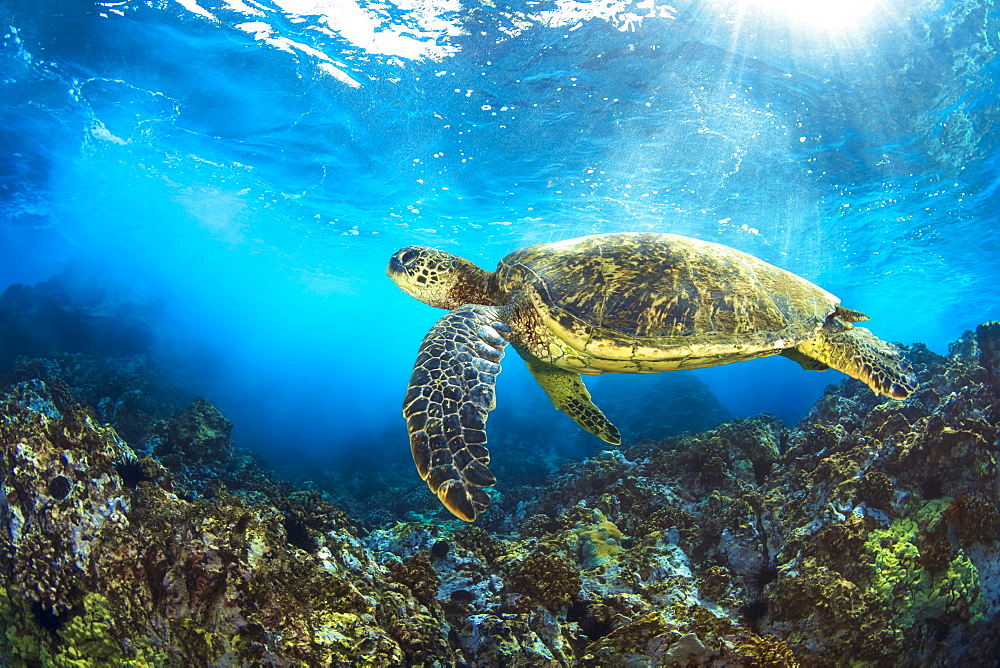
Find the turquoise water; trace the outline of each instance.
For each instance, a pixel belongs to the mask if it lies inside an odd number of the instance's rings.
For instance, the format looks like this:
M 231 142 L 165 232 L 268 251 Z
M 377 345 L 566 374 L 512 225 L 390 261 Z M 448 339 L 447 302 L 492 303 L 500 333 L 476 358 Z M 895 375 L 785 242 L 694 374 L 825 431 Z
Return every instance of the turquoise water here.
M 441 313 L 404 296 L 383 274 L 392 251 L 410 243 L 440 246 L 491 269 L 505 253 L 525 245 L 603 231 L 668 231 L 726 244 L 801 274 L 872 317 L 871 329 L 886 341 L 924 342 L 942 354 L 963 331 L 998 316 L 1000 165 L 996 78 L 1000 15 L 989 2 L 916 1 L 813 3 L 827 14 L 810 16 L 799 6 L 775 1 L 459 3 L 185 0 L 176 2 L 0 2 L 0 286 L 45 280 L 74 258 L 94 273 L 120 280 L 156 302 L 156 352 L 168 358 L 236 424 L 234 438 L 275 460 L 319 459 L 325 451 L 382 444 L 406 459 L 406 437 L 399 406 L 419 340 Z M 807 374 L 786 360 L 771 359 L 696 372 L 736 416 L 770 412 L 794 424 L 839 373 Z M 499 389 L 500 409 L 510 417 L 545 398 L 509 356 Z

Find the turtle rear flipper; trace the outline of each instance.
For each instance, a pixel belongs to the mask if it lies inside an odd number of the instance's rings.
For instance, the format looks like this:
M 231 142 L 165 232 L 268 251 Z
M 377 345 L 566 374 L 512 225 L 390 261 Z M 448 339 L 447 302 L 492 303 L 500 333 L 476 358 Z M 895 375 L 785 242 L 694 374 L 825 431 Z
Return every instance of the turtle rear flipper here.
M 798 352 L 864 382 L 875 392 L 897 399 L 906 399 L 919 385 L 914 374 L 895 346 L 879 339 L 867 329 L 862 327 L 851 327 L 833 328 L 828 326 L 820 330 L 815 338 L 800 343 L 796 348 Z
M 496 481 L 488 467 L 490 459 L 485 431 L 488 412 L 495 407 L 495 382 L 508 340 L 503 336 L 511 330 L 500 318 L 500 308 L 476 305 L 465 305 L 453 310 L 439 320 L 423 339 L 404 400 L 403 414 L 406 419 L 413 458 L 420 475 L 448 509 L 459 518 L 470 522 L 489 505 L 489 495 L 480 488 L 492 486 Z
M 578 373 L 567 371 L 532 358 L 525 357 L 527 365 L 536 380 L 545 391 L 556 408 L 562 411 L 586 430 L 610 444 L 620 445 L 621 439 L 619 431 L 593 402 L 590 394 Z

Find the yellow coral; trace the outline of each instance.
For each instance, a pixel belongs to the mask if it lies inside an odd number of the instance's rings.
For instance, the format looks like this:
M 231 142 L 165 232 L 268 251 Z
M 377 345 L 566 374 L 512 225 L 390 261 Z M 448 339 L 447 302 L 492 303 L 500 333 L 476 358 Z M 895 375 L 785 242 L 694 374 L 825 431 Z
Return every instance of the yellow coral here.
M 96 666 L 116 666 L 132 668 L 153 668 L 170 664 L 168 656 L 150 645 L 147 638 L 136 638 L 130 644 L 132 652 L 126 653 L 112 634 L 114 618 L 108 608 L 106 599 L 97 593 L 89 593 L 83 599 L 83 612 L 74 616 L 59 632 L 63 642 L 52 664 L 69 668 L 92 668 Z
M 0 587 L 0 622 L 6 630 L 0 638 L 0 659 L 11 668 L 21 668 L 40 663 L 44 665 L 50 664 L 48 649 L 32 631 L 23 607 L 11 599 L 6 587 Z
M 599 510 L 594 509 L 590 518 L 586 521 L 577 521 L 572 529 L 576 536 L 582 559 L 582 567 L 586 570 L 594 569 L 608 562 L 623 552 L 621 531 Z
M 923 503 L 913 514 L 913 519 L 903 517 L 895 520 L 888 528 L 872 531 L 865 544 L 865 549 L 873 558 L 872 586 L 884 605 L 894 610 L 893 621 L 898 628 L 907 629 L 924 620 L 952 614 L 965 621 L 973 621 L 983 608 L 976 567 L 960 549 L 943 573 L 932 574 L 921 566 L 917 535 L 940 515 L 944 502 L 936 500 Z

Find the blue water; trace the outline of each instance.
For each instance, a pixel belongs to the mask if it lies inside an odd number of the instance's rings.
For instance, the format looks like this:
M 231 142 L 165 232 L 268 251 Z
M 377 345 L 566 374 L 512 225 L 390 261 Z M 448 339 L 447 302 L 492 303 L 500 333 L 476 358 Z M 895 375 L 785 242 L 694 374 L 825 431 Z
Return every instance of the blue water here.
M 406 435 L 398 409 L 419 340 L 441 313 L 401 294 L 383 274 L 390 253 L 413 243 L 441 246 L 491 269 L 504 254 L 525 245 L 597 232 L 649 230 L 684 234 L 733 246 L 805 276 L 872 317 L 871 329 L 886 340 L 926 343 L 940 353 L 963 331 L 1000 315 L 1000 140 L 996 54 L 1000 16 L 987 2 L 949 0 L 816 3 L 827 15 L 802 16 L 804 3 L 754 1 L 461 3 L 457 0 L 404 2 L 14 0 L 0 5 L 0 286 L 45 280 L 72 259 L 157 299 L 156 347 L 235 423 L 235 439 L 276 461 L 319 460 L 338 449 L 384 447 L 406 458 Z M 807 373 L 782 358 L 698 371 L 727 408 L 740 417 L 768 411 L 793 424 L 838 373 Z M 501 378 L 499 411 L 544 401 L 512 355 Z

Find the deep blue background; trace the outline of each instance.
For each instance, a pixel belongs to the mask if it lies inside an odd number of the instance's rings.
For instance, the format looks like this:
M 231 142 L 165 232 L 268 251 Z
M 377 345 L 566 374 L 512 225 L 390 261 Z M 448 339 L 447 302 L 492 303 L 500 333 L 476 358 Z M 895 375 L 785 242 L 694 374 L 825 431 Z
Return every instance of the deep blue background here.
M 388 255 L 413 242 L 441 246 L 491 268 L 505 253 L 527 244 L 604 231 L 651 230 L 685 234 L 730 245 L 803 275 L 872 317 L 871 329 L 887 340 L 924 342 L 942 354 L 964 330 L 1000 315 L 998 205 L 1000 201 L 996 59 L 1000 18 L 990 2 L 883 1 L 845 27 L 798 20 L 762 0 L 660 3 L 529 3 L 496 7 L 445 1 L 412 9 L 409 4 L 301 2 L 17 2 L 0 3 L 0 286 L 45 280 L 73 258 L 158 300 L 157 345 L 236 425 L 235 438 L 277 461 L 309 459 L 340 448 L 377 447 L 406 452 L 399 404 L 419 340 L 441 313 L 405 297 L 383 275 Z M 794 423 L 839 373 L 808 374 L 782 358 L 698 372 L 731 411 L 740 416 L 768 411 Z M 545 398 L 510 356 L 500 386 L 500 409 L 513 416 Z

